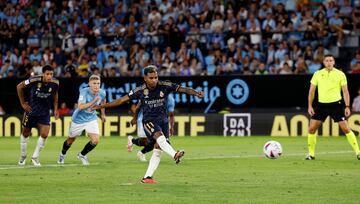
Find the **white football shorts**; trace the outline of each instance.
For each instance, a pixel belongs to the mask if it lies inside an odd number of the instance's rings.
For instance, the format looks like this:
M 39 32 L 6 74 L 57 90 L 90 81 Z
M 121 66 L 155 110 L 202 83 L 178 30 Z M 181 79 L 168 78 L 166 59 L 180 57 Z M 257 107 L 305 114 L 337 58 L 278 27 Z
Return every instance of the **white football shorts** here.
M 77 123 L 71 122 L 69 133 L 69 137 L 72 138 L 76 137 L 77 136 L 81 135 L 81 133 L 85 130 L 87 134 L 100 134 L 99 129 L 98 123 L 97 120 L 92 120 L 94 121 L 91 121 L 79 124 Z

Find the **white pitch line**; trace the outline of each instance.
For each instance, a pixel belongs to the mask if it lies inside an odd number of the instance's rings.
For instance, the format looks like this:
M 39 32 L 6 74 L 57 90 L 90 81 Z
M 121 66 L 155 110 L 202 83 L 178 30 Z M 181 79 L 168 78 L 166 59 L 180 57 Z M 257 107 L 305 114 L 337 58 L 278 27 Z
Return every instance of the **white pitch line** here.
M 262 154 L 260 155 L 245 155 L 221 156 L 217 156 L 199 157 L 192 157 L 188 158 L 184 157 L 185 160 L 199 160 L 216 159 L 224 159 L 241 158 L 251 158 L 264 157 L 264 155 Z M 354 151 L 339 151 L 335 152 L 321 152 L 315 153 L 318 155 L 335 154 L 344 154 L 351 153 Z M 302 153 L 299 153 L 283 154 L 282 157 L 286 157 L 291 156 L 291 157 L 300 156 L 306 156 L 306 152 Z
M 41 167 L 36 167 L 32 165 L 18 166 L 20 165 L 0 165 L 0 170 L 17 169 L 21 169 L 36 168 L 51 167 L 49 168 L 58 167 L 68 167 L 81 166 L 85 166 L 81 164 L 46 164 L 44 165 L 39 166 Z M 89 165 L 98 165 L 101 163 L 92 163 Z
M 239 155 L 219 156 L 198 157 L 185 157 L 185 160 L 198 160 L 217 159 L 224 159 L 251 158 L 257 158 L 264 157 L 264 155 L 263 154 L 260 154 L 256 155 Z M 17 169 L 37 168 L 46 167 L 65 167 L 84 166 L 81 164 L 65 164 L 61 165 L 57 164 L 45 164 L 40 167 L 36 167 L 31 165 L 24 166 L 14 165 L 0 165 L 0 170 Z M 346 154 L 354 152 L 352 151 L 338 151 L 334 152 L 319 152 L 315 153 L 318 155 L 335 154 Z M 282 157 L 288 157 L 305 156 L 307 152 L 302 152 L 304 153 L 297 153 L 283 154 Z M 89 165 L 100 165 L 100 163 L 92 163 Z M 124 183 L 121 185 L 133 185 L 130 183 Z
M 134 183 L 121 183 L 118 185 L 123 186 L 127 186 L 134 185 Z

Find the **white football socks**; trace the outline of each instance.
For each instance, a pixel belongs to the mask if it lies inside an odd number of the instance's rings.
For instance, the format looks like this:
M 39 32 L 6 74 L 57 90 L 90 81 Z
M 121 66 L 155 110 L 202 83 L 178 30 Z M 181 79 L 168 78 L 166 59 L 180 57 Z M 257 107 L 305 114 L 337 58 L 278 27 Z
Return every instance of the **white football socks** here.
M 158 166 L 161 160 L 161 157 L 162 151 L 158 149 L 154 149 L 153 152 L 153 153 L 150 159 L 148 168 L 145 174 L 144 178 L 148 177 L 152 177 Z
M 176 152 L 172 147 L 167 141 L 164 135 L 161 135 L 161 136 L 156 139 L 158 140 L 156 140 L 161 149 L 168 154 L 173 158 L 174 158 L 174 157 L 176 153 Z
M 32 158 L 38 158 L 41 151 L 44 148 L 45 144 L 46 138 L 41 138 L 43 137 L 39 136 L 35 150 L 32 156 Z
M 27 153 L 27 146 L 29 139 L 29 137 L 27 137 L 25 138 L 21 133 L 20 140 L 20 151 L 21 151 L 20 153 L 21 157 L 26 157 Z

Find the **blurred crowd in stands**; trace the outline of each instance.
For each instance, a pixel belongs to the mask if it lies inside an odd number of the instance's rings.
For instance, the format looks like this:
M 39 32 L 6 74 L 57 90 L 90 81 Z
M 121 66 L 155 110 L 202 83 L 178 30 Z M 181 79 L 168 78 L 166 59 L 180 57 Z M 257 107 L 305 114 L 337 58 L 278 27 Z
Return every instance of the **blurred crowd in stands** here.
M 17 77 L 22 78 L 40 74 L 42 65 L 49 64 L 55 67 L 55 77 L 86 77 L 92 74 L 100 74 L 104 77 L 133 76 L 141 76 L 143 67 L 153 63 L 159 67 L 159 75 L 166 76 L 220 75 L 241 74 L 310 74 L 321 68 L 322 57 L 329 52 L 331 46 L 341 47 L 348 36 L 356 34 L 360 26 L 359 0 L 327 0 L 323 1 L 297 0 L 125 0 L 73 0 L 65 1 L 25 0 L 0 0 L 0 78 Z M 360 73 L 360 52 L 350 58 L 348 72 Z

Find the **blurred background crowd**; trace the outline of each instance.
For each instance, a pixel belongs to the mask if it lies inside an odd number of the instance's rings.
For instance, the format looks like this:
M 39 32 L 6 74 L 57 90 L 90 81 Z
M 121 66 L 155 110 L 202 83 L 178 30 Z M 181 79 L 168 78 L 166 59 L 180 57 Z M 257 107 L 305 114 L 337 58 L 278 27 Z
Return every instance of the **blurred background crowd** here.
M 50 64 L 55 68 L 55 77 L 86 77 L 93 73 L 100 74 L 104 77 L 124 77 L 141 76 L 143 67 L 152 64 L 158 66 L 160 76 L 228 75 L 235 74 L 257 75 L 262 74 L 310 74 L 321 68 L 322 56 L 332 52 L 332 48 L 346 47 L 350 39 L 358 38 L 354 42 L 359 44 L 360 28 L 360 0 L 311 0 L 134 0 L 73 0 L 65 1 L 27 0 L 0 0 L 0 78 L 13 77 L 24 78 L 33 75 L 41 74 L 41 65 Z M 360 54 L 358 45 L 356 50 L 349 55 L 341 68 L 348 73 L 360 73 Z

